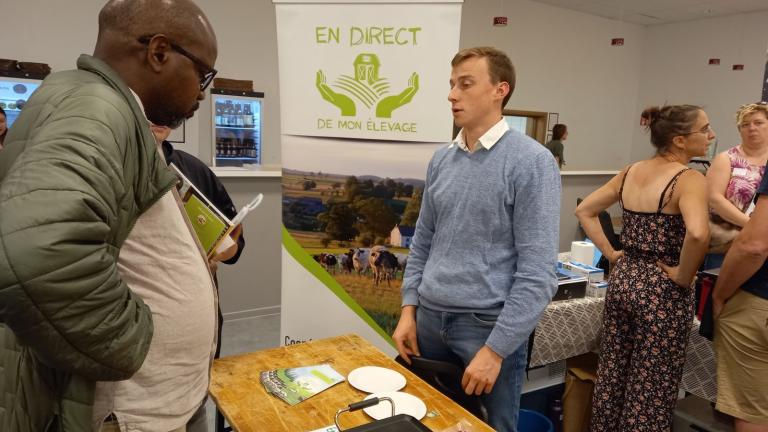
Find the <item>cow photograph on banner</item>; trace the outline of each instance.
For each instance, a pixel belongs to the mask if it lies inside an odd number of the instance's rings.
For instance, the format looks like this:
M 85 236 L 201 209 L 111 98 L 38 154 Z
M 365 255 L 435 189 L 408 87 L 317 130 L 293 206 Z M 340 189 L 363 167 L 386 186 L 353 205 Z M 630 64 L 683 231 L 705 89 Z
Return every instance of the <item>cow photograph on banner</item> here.
M 399 318 L 401 299 L 400 290 L 423 191 L 427 164 L 435 150 L 451 141 L 453 122 L 447 98 L 451 59 L 458 49 L 461 3 L 457 1 L 425 2 L 348 2 L 343 4 L 275 0 L 277 16 L 281 103 L 283 178 L 283 298 L 282 329 L 286 344 L 336 334 L 339 330 L 322 319 L 312 322 L 317 309 L 337 317 L 351 313 L 348 329 L 387 345 Z M 298 277 L 307 272 L 312 276 Z

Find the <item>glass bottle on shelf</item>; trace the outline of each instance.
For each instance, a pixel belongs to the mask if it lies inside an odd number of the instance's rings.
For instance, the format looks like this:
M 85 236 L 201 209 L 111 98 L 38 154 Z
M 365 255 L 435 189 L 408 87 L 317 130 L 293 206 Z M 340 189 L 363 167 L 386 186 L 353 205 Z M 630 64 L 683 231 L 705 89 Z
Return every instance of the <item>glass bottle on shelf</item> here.
M 232 115 L 235 108 L 232 104 L 232 100 L 228 100 L 224 106 L 224 115 L 222 116 L 224 120 L 224 122 L 222 126 L 233 126 L 232 121 Z
M 246 103 L 244 109 L 244 127 L 250 128 L 253 127 L 253 117 L 250 103 Z
M 234 115 L 235 122 L 234 126 L 238 127 L 242 127 L 242 108 L 241 104 L 238 102 L 233 105 L 235 106 Z
M 221 125 L 222 107 L 222 103 L 217 101 L 216 103 L 215 101 L 215 123 L 216 127 Z

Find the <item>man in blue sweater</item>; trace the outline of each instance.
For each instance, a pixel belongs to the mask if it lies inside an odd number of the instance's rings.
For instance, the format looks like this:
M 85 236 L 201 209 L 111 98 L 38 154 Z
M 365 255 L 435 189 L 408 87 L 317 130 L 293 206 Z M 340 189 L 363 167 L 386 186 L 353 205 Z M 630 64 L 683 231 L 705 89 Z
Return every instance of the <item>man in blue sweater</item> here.
M 508 57 L 495 48 L 479 47 L 460 51 L 453 59 L 449 96 L 455 123 L 462 128 L 452 144 L 437 151 L 429 163 L 422 203 L 403 284 L 401 317 L 393 336 L 400 354 L 407 362 L 412 355 L 439 360 L 459 362 L 466 367 L 461 383 L 466 393 L 481 395 L 491 426 L 500 431 L 515 431 L 527 351 L 527 339 L 556 290 L 555 268 L 558 245 L 561 185 L 558 167 L 548 150 L 536 141 L 509 128 L 501 113 L 515 86 L 514 69 Z

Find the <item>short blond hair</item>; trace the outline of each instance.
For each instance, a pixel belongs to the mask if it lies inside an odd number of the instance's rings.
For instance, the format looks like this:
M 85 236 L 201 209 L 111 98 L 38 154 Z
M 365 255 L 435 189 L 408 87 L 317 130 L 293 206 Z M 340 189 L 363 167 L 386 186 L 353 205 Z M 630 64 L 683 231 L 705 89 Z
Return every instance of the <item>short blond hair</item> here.
M 745 118 L 761 111 L 768 119 L 768 103 L 764 102 L 757 102 L 755 103 L 745 104 L 740 107 L 736 114 L 736 122 L 737 128 L 740 128 Z

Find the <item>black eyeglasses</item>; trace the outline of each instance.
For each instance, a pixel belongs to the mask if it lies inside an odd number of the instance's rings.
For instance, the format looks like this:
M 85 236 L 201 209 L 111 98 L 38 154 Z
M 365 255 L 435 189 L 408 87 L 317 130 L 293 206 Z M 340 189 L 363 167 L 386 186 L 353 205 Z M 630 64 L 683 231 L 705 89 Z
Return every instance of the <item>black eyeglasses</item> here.
M 169 45 L 173 49 L 193 62 L 201 72 L 200 75 L 200 92 L 204 91 L 212 82 L 217 73 L 216 69 L 210 67 L 201 60 L 177 44 L 168 39 Z M 138 42 L 143 44 L 148 45 L 153 36 L 143 36 L 138 39 Z

